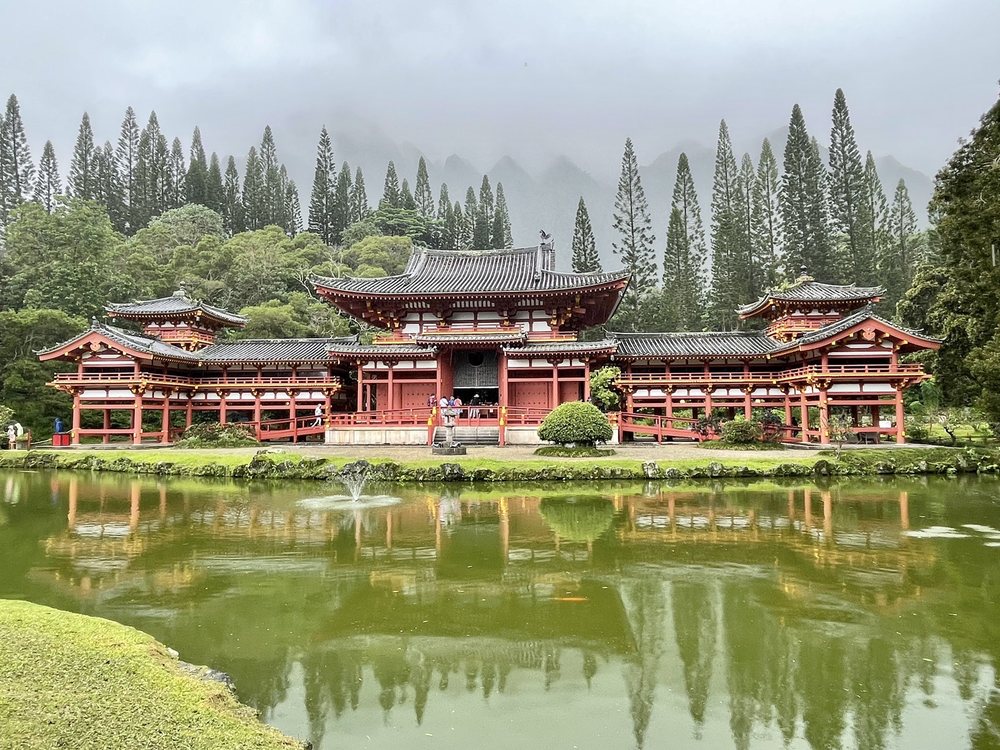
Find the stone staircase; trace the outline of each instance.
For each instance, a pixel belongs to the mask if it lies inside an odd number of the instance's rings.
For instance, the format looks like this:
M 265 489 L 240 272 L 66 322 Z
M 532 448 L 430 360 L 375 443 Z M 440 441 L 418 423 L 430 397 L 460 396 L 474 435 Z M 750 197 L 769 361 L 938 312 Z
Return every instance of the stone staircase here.
M 482 426 L 456 426 L 454 432 L 454 440 L 462 446 L 479 445 L 486 445 L 495 446 L 499 445 L 499 428 Z M 439 443 L 443 441 L 445 436 L 445 429 L 440 426 L 435 428 L 433 443 Z

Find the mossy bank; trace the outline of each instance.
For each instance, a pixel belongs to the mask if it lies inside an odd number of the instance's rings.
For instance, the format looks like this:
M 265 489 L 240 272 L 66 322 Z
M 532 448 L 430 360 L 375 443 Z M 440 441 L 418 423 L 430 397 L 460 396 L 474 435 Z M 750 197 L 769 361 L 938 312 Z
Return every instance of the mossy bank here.
M 261 723 L 253 710 L 239 703 L 230 689 L 223 682 L 198 676 L 204 672 L 179 661 L 168 649 L 147 634 L 108 620 L 59 611 L 27 602 L 0 600 L 0 748 L 103 750 L 111 748 L 143 748 L 147 750 L 290 750 L 304 745 Z
M 712 457 L 642 461 L 618 457 L 569 459 L 540 458 L 503 460 L 467 456 L 443 462 L 439 458 L 396 461 L 374 455 L 369 461 L 340 457 L 316 457 L 278 450 L 243 451 L 201 450 L 17 451 L 0 454 L 0 468 L 102 471 L 142 474 L 257 479 L 328 480 L 365 470 L 369 479 L 381 481 L 418 482 L 460 481 L 464 482 L 582 480 L 660 479 L 673 480 L 730 477 L 779 477 L 947 474 L 971 473 L 1000 474 L 1000 451 L 981 449 L 901 449 L 846 450 L 838 459 L 832 451 L 792 454 L 778 458 L 756 456 L 716 458 Z

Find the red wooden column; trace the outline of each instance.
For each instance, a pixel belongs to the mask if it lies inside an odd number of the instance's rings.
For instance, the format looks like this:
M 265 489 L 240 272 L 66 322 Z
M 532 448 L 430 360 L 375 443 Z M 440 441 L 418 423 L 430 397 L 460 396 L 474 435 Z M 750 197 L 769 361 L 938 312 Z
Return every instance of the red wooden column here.
M 753 385 L 747 384 L 743 387 L 744 393 L 744 405 L 743 403 L 744 416 L 746 420 L 750 420 L 752 415 L 752 401 L 751 397 L 753 389 Z
M 357 390 L 356 396 L 357 396 L 356 412 L 360 412 L 363 411 L 364 400 L 363 395 L 364 390 L 363 379 L 364 373 L 362 364 L 359 360 L 356 364 L 356 370 L 357 374 L 356 378 Z
M 102 425 L 104 432 L 102 439 L 103 444 L 109 444 L 111 436 L 109 432 L 111 427 L 110 412 L 110 408 L 103 408 L 103 418 Z
M 551 369 L 551 400 L 550 409 L 556 408 L 559 404 L 558 367 L 556 361 L 550 359 Z
M 827 389 L 825 386 L 821 386 L 819 399 L 820 421 L 820 442 L 824 444 L 829 443 L 829 409 Z
M 385 364 L 387 368 L 387 407 L 390 411 L 397 408 L 394 389 L 394 367 L 395 363 L 391 361 L 386 361 Z
M 870 409 L 872 424 L 876 431 L 874 434 L 877 442 L 881 440 L 881 435 L 878 431 L 880 424 L 880 407 L 877 405 L 872 405 Z
M 190 428 L 193 420 L 193 393 L 189 391 L 187 394 L 187 400 L 185 416 L 185 428 Z
M 81 441 L 80 431 L 81 427 L 81 395 L 79 390 L 74 389 L 73 394 L 72 422 L 71 433 L 71 445 L 80 445 Z
M 808 404 L 806 400 L 806 395 L 804 387 L 800 391 L 800 412 L 801 442 L 804 443 L 808 443 L 809 439 L 807 433 L 809 426 Z
M 896 389 L 895 398 L 896 442 L 900 444 L 905 442 L 905 435 L 904 426 L 905 420 L 903 398 L 903 389 L 902 385 L 897 385 Z
M 712 393 L 714 389 L 713 385 L 711 383 L 707 383 L 704 390 L 704 407 L 705 419 L 710 418 L 713 410 L 712 397 Z
M 254 397 L 254 403 L 253 420 L 256 424 L 256 428 L 258 436 L 259 437 L 261 433 L 261 396 L 262 392 L 261 389 L 255 388 L 250 391 Z
M 297 391 L 293 390 L 288 391 L 289 401 L 289 407 L 290 427 L 292 431 L 292 436 L 293 444 L 297 442 L 298 433 L 297 416 Z
M 784 390 L 784 402 L 785 424 L 790 426 L 792 423 L 792 408 L 789 390 Z
M 665 421 L 668 428 L 673 428 L 673 394 L 674 388 L 671 384 L 664 387 L 665 397 Z
M 132 436 L 134 445 L 142 442 L 142 391 L 137 390 L 134 397 L 132 421 Z
M 226 398 L 229 392 L 224 389 L 216 391 L 219 398 L 219 422 L 223 424 L 227 423 L 227 403 Z
M 171 390 L 164 390 L 164 397 L 162 409 L 162 416 L 161 427 L 162 431 L 160 440 L 161 444 L 165 444 L 169 442 L 170 412 L 170 404 Z
M 590 402 L 590 377 L 591 373 L 590 366 L 590 358 L 584 358 L 584 365 L 585 367 L 584 372 L 583 395 L 583 402 Z

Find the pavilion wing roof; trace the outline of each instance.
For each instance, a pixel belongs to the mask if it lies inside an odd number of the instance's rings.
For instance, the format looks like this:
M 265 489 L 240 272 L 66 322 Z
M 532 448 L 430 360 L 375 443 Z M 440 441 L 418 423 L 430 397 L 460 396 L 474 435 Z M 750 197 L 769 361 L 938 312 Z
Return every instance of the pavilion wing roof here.
M 616 358 L 625 359 L 638 359 L 663 357 L 686 358 L 711 357 L 762 357 L 773 351 L 777 343 L 774 339 L 760 332 L 666 332 L 662 333 L 610 333 L 617 346 Z
M 436 349 L 430 346 L 422 346 L 414 344 L 386 344 L 364 345 L 356 342 L 352 343 L 346 342 L 344 343 L 331 343 L 327 349 L 328 355 L 333 356 L 354 357 L 376 359 L 380 356 L 387 357 L 412 357 L 428 359 L 435 357 Z
M 884 296 L 885 290 L 880 287 L 863 287 L 852 285 L 836 285 L 817 282 L 808 277 L 802 277 L 788 288 L 771 290 L 755 302 L 738 308 L 737 313 L 742 317 L 748 317 L 764 310 L 774 301 L 799 302 L 850 302 L 855 301 L 862 304 Z
M 605 273 L 562 273 L 543 268 L 539 258 L 539 247 L 475 251 L 447 251 L 416 247 L 405 272 L 399 275 L 374 278 L 335 278 L 314 276 L 311 280 L 314 285 L 346 293 L 382 295 L 408 295 L 531 292 L 565 291 L 626 281 L 630 275 L 624 271 Z
M 187 361 L 198 361 L 198 354 L 164 342 L 114 326 L 102 323 L 94 319 L 89 329 L 68 340 L 47 348 L 34 352 L 39 356 L 54 352 L 95 332 L 100 334 L 111 341 L 133 350 L 154 357 Z
M 247 318 L 230 312 L 223 309 L 188 297 L 182 290 L 170 296 L 149 300 L 142 300 L 126 303 L 109 303 L 104 307 L 111 316 L 118 315 L 124 316 L 133 315 L 145 316 L 168 315 L 179 315 L 198 312 L 222 322 L 238 326 L 246 325 Z
M 350 344 L 358 339 L 352 336 L 338 339 L 323 338 L 273 339 L 243 339 L 211 345 L 197 352 L 201 361 L 208 363 L 256 362 L 300 362 L 304 363 L 327 362 L 329 347 L 337 343 Z
M 916 330 L 900 326 L 874 314 L 870 309 L 865 308 L 834 322 L 813 331 L 789 342 L 777 345 L 771 354 L 780 354 L 819 342 L 848 330 L 853 327 L 868 320 L 872 320 L 886 327 L 900 332 L 905 335 L 924 340 L 933 341 L 937 340 Z
M 516 358 L 543 357 L 547 355 L 565 353 L 576 354 L 599 353 L 613 353 L 616 349 L 616 341 L 604 339 L 595 341 L 538 342 L 529 342 L 519 347 L 504 347 L 504 351 L 508 356 Z

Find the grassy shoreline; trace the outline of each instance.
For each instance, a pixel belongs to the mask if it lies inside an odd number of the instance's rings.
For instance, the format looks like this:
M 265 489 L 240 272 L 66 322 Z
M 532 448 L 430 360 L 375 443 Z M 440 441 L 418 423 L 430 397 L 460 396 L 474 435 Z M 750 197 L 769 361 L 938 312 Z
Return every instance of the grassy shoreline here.
M 0 600 L 0 748 L 74 748 L 78 750 L 125 748 L 215 750 L 300 750 L 304 745 L 261 723 L 252 709 L 239 703 L 231 691 L 220 682 L 202 679 L 151 636 L 109 620 L 65 612 L 22 601 Z
M 868 449 L 845 451 L 838 459 L 832 450 L 763 457 L 749 451 L 745 456 L 716 456 L 707 451 L 705 457 L 643 460 L 621 456 L 594 458 L 566 458 L 526 457 L 503 459 L 469 455 L 446 459 L 429 457 L 394 460 L 373 450 L 365 459 L 342 455 L 312 456 L 292 451 L 229 449 L 127 449 L 66 451 L 50 450 L 0 452 L 0 468 L 99 471 L 142 474 L 258 479 L 330 480 L 349 472 L 362 461 L 370 478 L 378 480 L 412 482 L 464 481 L 468 482 L 633 479 L 641 480 L 734 477 L 764 477 L 950 474 L 967 473 L 1000 474 L 1000 450 L 934 448 Z

